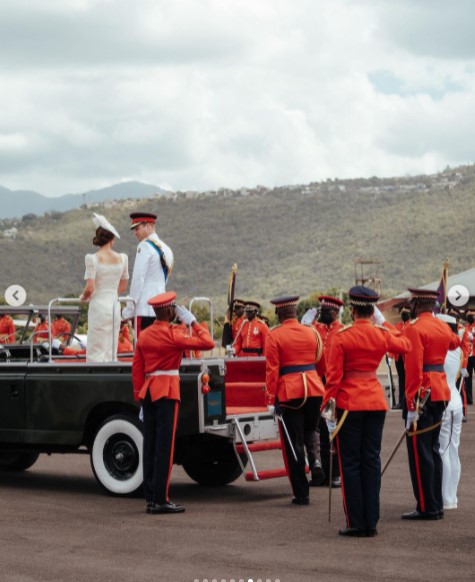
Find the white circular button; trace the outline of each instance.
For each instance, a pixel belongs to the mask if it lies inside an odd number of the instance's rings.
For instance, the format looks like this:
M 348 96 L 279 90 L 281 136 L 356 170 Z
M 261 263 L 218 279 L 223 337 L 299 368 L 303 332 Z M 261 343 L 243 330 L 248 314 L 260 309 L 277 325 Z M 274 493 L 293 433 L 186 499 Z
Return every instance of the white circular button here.
M 18 285 L 11 285 L 6 289 L 5 294 L 5 299 L 8 304 L 15 307 L 23 305 L 26 299 L 26 291 L 22 286 Z
M 470 296 L 469 291 L 465 286 L 457 284 L 451 287 L 448 291 L 447 296 L 451 304 L 456 307 L 461 307 L 465 305 L 468 301 Z

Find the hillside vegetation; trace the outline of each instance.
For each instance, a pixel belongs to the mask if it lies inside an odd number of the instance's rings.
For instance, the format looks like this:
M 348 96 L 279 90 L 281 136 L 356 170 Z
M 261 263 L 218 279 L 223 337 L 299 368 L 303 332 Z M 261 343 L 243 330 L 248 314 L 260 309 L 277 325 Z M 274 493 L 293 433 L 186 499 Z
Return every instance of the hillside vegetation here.
M 259 299 L 268 308 L 268 299 L 276 295 L 297 293 L 302 296 L 332 287 L 346 290 L 355 283 L 354 257 L 379 257 L 382 261 L 381 273 L 385 295 L 438 279 L 445 257 L 450 258 L 450 273 L 473 268 L 473 216 L 475 208 L 475 166 L 464 166 L 438 175 L 407 178 L 329 181 L 310 185 L 239 191 L 224 190 L 208 193 L 176 193 L 173 197 L 120 201 L 112 205 L 27 217 L 16 221 L 0 220 L 0 234 L 11 227 L 17 228 L 16 238 L 0 238 L 0 287 L 4 289 L 14 283 L 23 285 L 28 293 L 28 302 L 41 302 L 71 293 L 78 295 L 83 288 L 84 254 L 97 250 L 92 245 L 94 226 L 91 219 L 93 210 L 105 214 L 122 235 L 115 248 L 128 254 L 132 271 L 137 242 L 129 227 L 129 213 L 135 210 L 153 211 L 159 215 L 158 235 L 171 246 L 175 254 L 175 266 L 168 287 L 177 291 L 182 299 L 199 295 L 213 298 L 221 309 L 224 305 L 229 269 L 234 262 L 238 263 L 237 296 Z

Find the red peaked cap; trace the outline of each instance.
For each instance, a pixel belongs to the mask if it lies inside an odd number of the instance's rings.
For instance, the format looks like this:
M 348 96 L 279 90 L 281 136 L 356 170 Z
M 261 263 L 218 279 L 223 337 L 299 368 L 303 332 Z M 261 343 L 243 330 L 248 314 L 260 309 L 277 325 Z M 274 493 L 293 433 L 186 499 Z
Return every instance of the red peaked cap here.
M 159 294 L 149 299 L 147 303 L 154 308 L 163 308 L 173 305 L 176 298 L 176 292 L 172 291 L 163 293 Z
M 297 306 L 299 300 L 299 296 L 285 296 L 276 298 L 270 300 L 270 303 L 274 305 L 276 309 L 285 307 L 290 306 Z
M 411 294 L 411 298 L 414 299 L 419 299 L 432 300 L 436 301 L 438 298 L 438 292 L 436 289 L 435 291 L 426 289 L 420 289 L 408 288 L 408 290 Z
M 330 296 L 322 295 L 324 296 L 319 296 L 318 299 L 320 302 L 322 306 L 326 306 L 331 308 L 335 308 L 339 309 L 342 306 L 344 306 L 344 301 L 338 298 Z
M 131 222 L 130 229 L 133 229 L 143 223 L 155 223 L 157 219 L 157 215 L 152 213 L 139 212 L 135 212 L 130 214 Z

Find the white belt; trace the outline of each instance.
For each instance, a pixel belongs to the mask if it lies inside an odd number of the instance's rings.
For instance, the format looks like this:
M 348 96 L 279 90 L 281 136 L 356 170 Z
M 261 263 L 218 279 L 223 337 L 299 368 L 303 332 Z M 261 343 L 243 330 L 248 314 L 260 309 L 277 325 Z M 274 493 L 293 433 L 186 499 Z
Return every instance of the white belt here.
M 157 370 L 146 374 L 146 377 L 155 376 L 167 375 L 174 376 L 178 376 L 179 374 L 179 370 L 175 369 L 171 370 Z

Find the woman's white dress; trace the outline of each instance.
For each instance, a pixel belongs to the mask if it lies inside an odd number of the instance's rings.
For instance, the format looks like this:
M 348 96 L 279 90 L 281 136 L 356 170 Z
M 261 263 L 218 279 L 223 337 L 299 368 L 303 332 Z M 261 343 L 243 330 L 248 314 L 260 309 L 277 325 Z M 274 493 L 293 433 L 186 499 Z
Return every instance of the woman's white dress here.
M 461 348 L 448 352 L 445 360 L 444 367 L 446 373 L 447 381 L 451 391 L 451 398 L 444 413 L 440 434 L 440 450 L 443 466 L 442 492 L 444 509 L 453 509 L 457 508 L 457 490 L 461 472 L 461 465 L 458 452 L 461 434 L 463 414 L 463 405 L 461 397 L 456 385 L 456 379 L 460 368 L 461 360 Z
M 87 343 L 86 352 L 86 362 L 109 362 L 115 360 L 117 355 L 118 338 L 121 320 L 120 309 L 117 290 L 120 280 L 129 278 L 128 267 L 128 258 L 126 254 L 120 253 L 121 262 L 110 264 L 103 263 L 98 260 L 97 254 L 87 254 L 85 258 L 86 269 L 85 274 L 85 279 L 95 279 L 95 289 L 89 303 Z

